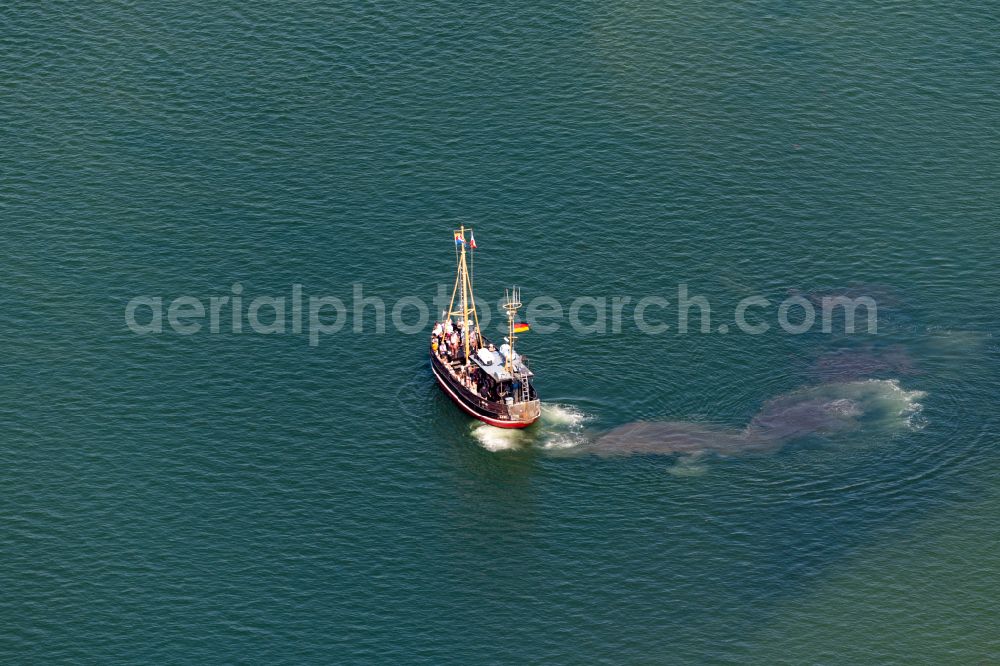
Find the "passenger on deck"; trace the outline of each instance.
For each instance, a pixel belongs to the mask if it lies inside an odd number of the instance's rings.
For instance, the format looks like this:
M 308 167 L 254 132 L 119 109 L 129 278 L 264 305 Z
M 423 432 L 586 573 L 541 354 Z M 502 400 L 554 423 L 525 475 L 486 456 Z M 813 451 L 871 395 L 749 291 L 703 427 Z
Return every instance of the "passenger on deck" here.
M 436 337 L 441 337 L 443 333 L 443 327 L 441 323 L 437 322 L 434 327 L 432 331 L 432 335 Z

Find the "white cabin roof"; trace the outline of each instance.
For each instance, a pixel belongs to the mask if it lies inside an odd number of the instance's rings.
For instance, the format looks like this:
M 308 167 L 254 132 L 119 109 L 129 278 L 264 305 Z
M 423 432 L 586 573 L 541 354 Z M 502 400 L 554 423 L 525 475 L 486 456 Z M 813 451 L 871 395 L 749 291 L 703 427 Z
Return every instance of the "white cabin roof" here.
M 513 379 L 512 375 L 506 371 L 504 358 L 499 351 L 491 351 L 485 348 L 480 348 L 473 357 L 474 363 L 479 367 L 496 381 L 507 381 Z M 514 362 L 514 371 L 527 374 L 530 378 L 531 374 L 527 367 L 521 362 L 520 356 L 515 353 Z

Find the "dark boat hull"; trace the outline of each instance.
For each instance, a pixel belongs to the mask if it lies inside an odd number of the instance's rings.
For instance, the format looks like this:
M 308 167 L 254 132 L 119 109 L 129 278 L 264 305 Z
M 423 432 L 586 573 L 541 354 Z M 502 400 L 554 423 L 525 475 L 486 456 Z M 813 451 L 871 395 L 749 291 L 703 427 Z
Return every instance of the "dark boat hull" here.
M 455 378 L 451 374 L 440 359 L 433 352 L 430 356 L 432 370 L 438 383 L 446 394 L 464 411 L 470 415 L 492 426 L 501 428 L 516 429 L 528 427 L 539 418 L 538 408 L 523 418 L 513 417 L 508 413 L 506 405 L 502 403 L 491 402 L 470 391 Z

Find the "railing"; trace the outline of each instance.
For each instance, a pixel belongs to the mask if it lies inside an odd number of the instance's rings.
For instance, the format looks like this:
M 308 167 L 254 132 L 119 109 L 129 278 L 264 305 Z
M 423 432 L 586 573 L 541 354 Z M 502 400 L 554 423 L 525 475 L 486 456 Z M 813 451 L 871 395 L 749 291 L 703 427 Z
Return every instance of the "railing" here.
M 463 394 L 465 398 L 481 409 L 487 412 L 494 418 L 501 420 L 514 420 L 508 413 L 506 403 L 487 400 L 464 385 L 455 374 L 449 363 L 432 352 L 431 356 L 443 371 L 443 375 L 451 386 Z M 514 375 L 522 383 L 517 393 L 521 399 L 517 404 L 537 400 L 537 392 L 524 375 Z
M 445 380 L 455 389 L 463 393 L 467 399 L 471 398 L 475 405 L 490 414 L 492 418 L 497 418 L 500 420 L 512 420 L 507 412 L 505 403 L 490 401 L 473 393 L 455 377 L 447 363 L 441 359 L 432 354 L 434 361 L 443 367 Z

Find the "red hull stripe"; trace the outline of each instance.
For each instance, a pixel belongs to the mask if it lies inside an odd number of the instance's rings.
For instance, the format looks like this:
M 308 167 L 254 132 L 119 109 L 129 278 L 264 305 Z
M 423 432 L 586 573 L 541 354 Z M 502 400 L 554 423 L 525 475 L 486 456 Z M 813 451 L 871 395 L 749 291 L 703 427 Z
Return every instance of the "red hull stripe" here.
M 469 408 L 452 390 L 438 372 L 432 360 L 431 367 L 439 384 L 457 405 L 470 415 L 490 425 L 501 428 L 516 429 L 525 428 L 535 421 L 505 421 L 489 418 L 478 413 Z

